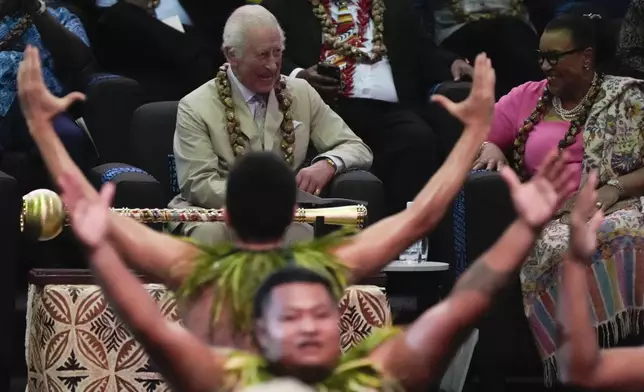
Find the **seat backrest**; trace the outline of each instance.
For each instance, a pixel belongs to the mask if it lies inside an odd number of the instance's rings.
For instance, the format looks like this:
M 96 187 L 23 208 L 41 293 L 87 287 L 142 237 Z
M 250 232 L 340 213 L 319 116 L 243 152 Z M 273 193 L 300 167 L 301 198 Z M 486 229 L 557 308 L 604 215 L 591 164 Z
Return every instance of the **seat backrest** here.
M 142 169 L 157 179 L 160 183 L 168 201 L 175 196 L 172 192 L 171 181 L 168 158 L 173 152 L 173 141 L 176 123 L 178 102 L 176 101 L 150 103 L 142 106 L 136 110 L 133 116 L 130 129 L 129 145 L 132 164 Z

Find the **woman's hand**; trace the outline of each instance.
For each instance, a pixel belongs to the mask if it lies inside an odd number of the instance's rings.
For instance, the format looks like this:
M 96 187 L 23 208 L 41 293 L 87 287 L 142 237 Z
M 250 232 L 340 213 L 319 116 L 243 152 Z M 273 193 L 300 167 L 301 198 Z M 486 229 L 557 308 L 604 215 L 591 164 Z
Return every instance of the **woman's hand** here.
M 577 196 L 575 205 L 570 214 L 570 227 L 571 231 L 569 249 L 572 259 L 578 261 L 589 262 L 597 247 L 597 231 L 602 221 L 603 217 L 602 210 L 597 208 L 596 202 L 599 198 L 599 191 L 594 190 L 597 184 L 597 174 L 591 173 L 587 182 Z
M 614 186 L 606 185 L 596 191 L 597 196 L 596 199 L 597 206 L 603 211 L 605 211 L 611 207 L 616 204 L 619 199 L 619 191 Z
M 483 145 L 481 149 L 480 153 L 478 157 L 474 163 L 473 170 L 477 170 L 482 169 L 499 171 L 503 166 L 507 165 L 507 161 L 502 151 L 495 144 L 488 142 Z

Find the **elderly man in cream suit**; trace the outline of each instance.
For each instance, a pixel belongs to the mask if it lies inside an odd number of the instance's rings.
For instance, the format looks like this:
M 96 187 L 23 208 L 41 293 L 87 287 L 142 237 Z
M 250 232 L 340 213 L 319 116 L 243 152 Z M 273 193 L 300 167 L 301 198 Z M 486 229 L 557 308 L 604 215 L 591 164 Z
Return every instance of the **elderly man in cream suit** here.
M 183 208 L 193 206 L 207 208 L 222 208 L 225 197 L 227 172 L 237 157 L 247 151 L 266 150 L 280 154 L 297 172 L 297 181 L 300 191 L 316 194 L 337 174 L 348 169 L 369 169 L 373 158 L 372 152 L 324 102 L 316 91 L 305 80 L 288 78 L 280 74 L 284 38 L 284 34 L 275 17 L 260 5 L 246 5 L 233 12 L 225 25 L 223 37 L 223 50 L 228 62 L 220 70 L 216 77 L 182 99 L 179 105 L 174 145 L 177 173 L 181 193 L 171 201 L 170 208 Z M 189 236 L 205 245 L 234 240 L 234 235 L 224 223 L 186 223 L 169 227 L 174 233 Z M 313 234 L 312 227 L 306 224 L 293 223 L 285 233 L 285 243 L 290 243 L 311 238 Z M 309 167 L 302 168 L 310 141 L 320 153 Z

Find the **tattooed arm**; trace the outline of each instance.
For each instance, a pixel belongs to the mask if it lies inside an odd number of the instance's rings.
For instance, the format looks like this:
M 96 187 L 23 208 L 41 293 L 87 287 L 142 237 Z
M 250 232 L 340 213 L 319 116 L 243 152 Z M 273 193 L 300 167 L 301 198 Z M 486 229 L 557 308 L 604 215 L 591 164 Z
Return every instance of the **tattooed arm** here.
M 438 383 L 455 352 L 468 336 L 480 318 L 492 305 L 494 300 L 511 281 L 517 278 L 517 272 L 536 238 L 535 230 L 520 220 L 516 220 L 505 232 L 498 242 L 475 262 L 458 281 L 451 293 L 444 301 L 426 311 L 405 333 L 388 343 L 381 346 L 374 354 L 377 361 L 381 363 L 386 372 L 402 382 L 410 390 L 429 384 Z
M 507 229 L 499 240 L 474 263 L 459 280 L 446 300 L 425 312 L 404 334 L 378 348 L 374 353 L 375 359 L 386 372 L 402 382 L 405 387 L 414 390 L 439 381 L 455 352 L 468 336 L 482 315 L 492 307 L 493 302 L 512 279 L 517 279 L 517 272 L 528 254 L 542 227 L 551 217 L 560 203 L 575 187 L 572 174 L 565 166 L 566 153 L 559 156 L 554 152 L 549 155 L 536 176 L 529 183 L 522 184 L 510 168 L 506 167 L 500 172 L 507 182 L 519 218 Z
M 563 382 L 587 388 L 629 391 L 641 391 L 644 387 L 644 374 L 642 367 L 644 363 L 644 348 L 623 348 L 600 350 L 587 301 L 588 296 L 587 277 L 591 258 L 597 248 L 597 232 L 603 217 L 602 210 L 595 211 L 597 177 L 593 173 L 577 198 L 577 202 L 571 214 L 571 233 L 569 250 L 564 256 L 561 280 L 559 287 L 557 346 L 557 359 L 560 377 Z

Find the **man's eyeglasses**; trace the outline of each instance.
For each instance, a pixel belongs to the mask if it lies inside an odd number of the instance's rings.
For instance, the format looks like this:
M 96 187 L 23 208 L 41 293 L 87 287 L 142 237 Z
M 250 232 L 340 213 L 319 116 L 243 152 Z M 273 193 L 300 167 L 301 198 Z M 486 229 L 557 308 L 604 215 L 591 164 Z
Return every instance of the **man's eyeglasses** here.
M 543 52 L 539 50 L 536 51 L 537 56 L 539 65 L 543 64 L 544 61 L 547 61 L 550 66 L 556 66 L 562 58 L 566 56 L 571 54 L 580 52 L 586 49 L 584 48 L 573 49 L 568 51 L 560 52 L 557 51 Z

